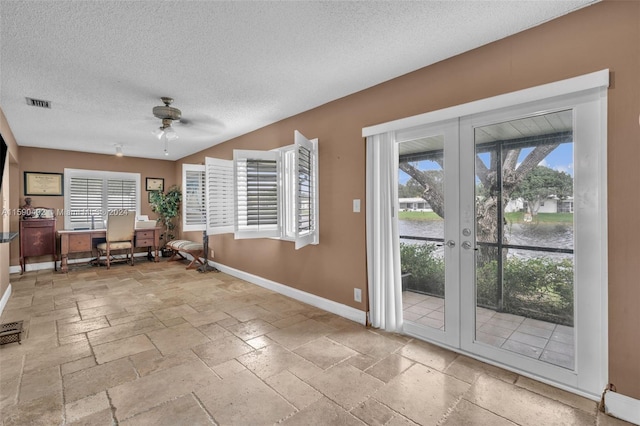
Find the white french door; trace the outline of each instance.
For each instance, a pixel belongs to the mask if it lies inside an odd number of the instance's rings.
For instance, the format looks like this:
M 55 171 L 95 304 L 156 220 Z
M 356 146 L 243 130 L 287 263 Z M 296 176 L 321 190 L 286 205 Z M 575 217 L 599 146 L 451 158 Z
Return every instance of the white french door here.
M 429 213 L 431 217 L 437 217 L 427 228 L 424 221 L 416 222 L 416 226 L 422 228 L 419 233 L 400 226 L 400 241 L 401 258 L 413 265 L 403 265 L 408 272 L 403 278 L 403 317 L 406 331 L 451 346 L 458 346 L 460 337 L 460 286 L 455 284 L 460 282 L 460 251 L 456 245 L 460 219 L 459 208 L 460 198 L 459 131 L 458 118 L 396 133 L 396 141 L 398 148 L 398 165 L 405 175 L 416 181 L 423 180 L 426 195 L 423 200 L 430 200 L 430 205 L 416 205 L 420 200 L 405 201 L 400 214 Z
M 400 184 L 405 185 L 405 196 L 399 195 L 399 230 L 403 277 L 403 332 L 595 398 L 606 383 L 606 107 L 601 87 L 560 96 L 506 106 L 395 131 Z

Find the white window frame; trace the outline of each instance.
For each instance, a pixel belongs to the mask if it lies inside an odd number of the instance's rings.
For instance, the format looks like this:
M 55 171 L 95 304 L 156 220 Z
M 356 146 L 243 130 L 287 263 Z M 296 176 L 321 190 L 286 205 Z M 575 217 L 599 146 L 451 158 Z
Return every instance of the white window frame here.
M 288 241 L 295 242 L 295 202 L 294 198 L 295 188 L 295 145 L 290 145 L 273 150 L 279 152 L 281 157 L 282 173 L 282 188 L 283 188 L 281 200 L 282 222 L 281 234 L 277 239 Z
M 294 134 L 295 142 L 295 166 L 291 178 L 294 189 L 294 197 L 293 201 L 294 209 L 294 225 L 295 233 L 294 237 L 296 250 L 310 244 L 315 245 L 319 244 L 319 197 L 318 152 L 317 147 L 318 139 L 310 140 L 296 130 Z M 300 228 L 300 218 L 302 210 L 308 210 L 309 226 L 304 228 Z M 305 173 L 303 173 L 303 151 L 307 151 L 309 156 L 309 163 Z M 306 175 L 309 182 L 308 189 L 305 189 L 301 177 L 302 175 Z
M 183 231 L 201 231 L 205 230 L 207 222 L 207 215 L 205 193 L 206 193 L 205 170 L 205 165 L 201 165 L 183 164 L 182 171 L 182 227 Z
M 204 170 L 206 183 L 205 195 L 207 234 L 212 235 L 227 233 L 234 233 L 236 239 L 259 238 L 271 238 L 294 242 L 297 250 L 307 245 L 319 243 L 318 139 L 309 140 L 296 130 L 294 136 L 294 144 L 268 151 L 246 150 L 234 150 L 234 160 L 227 160 L 205 157 L 205 166 L 197 165 L 183 165 L 183 182 L 186 182 L 185 170 Z M 264 227 L 244 224 L 237 218 L 246 215 L 246 204 L 242 199 L 246 179 L 241 162 L 247 159 L 276 161 L 278 197 L 278 223 Z M 300 154 L 304 149 L 309 154 L 310 164 L 306 165 L 307 180 L 311 182 L 311 189 L 306 191 L 310 196 L 299 198 L 300 184 L 298 171 L 300 167 Z M 302 207 L 309 205 L 311 210 L 310 229 L 299 229 L 297 219 Z
M 235 203 L 234 214 L 234 234 L 236 239 L 274 237 L 280 237 L 282 232 L 281 208 L 282 186 L 281 156 L 278 151 L 234 150 L 233 154 L 234 170 Z M 275 195 L 276 199 L 275 204 L 275 223 L 257 224 L 249 223 L 249 196 L 247 170 L 245 164 L 250 161 L 256 161 L 275 162 L 275 168 L 276 177 L 275 188 Z M 258 202 L 258 208 L 272 203 L 267 200 L 263 203 Z
M 234 232 L 234 213 L 235 205 L 234 172 L 233 161 L 207 157 L 205 158 L 206 180 L 206 194 L 207 234 L 214 235 Z
M 135 182 L 135 209 L 136 215 L 140 215 L 140 206 L 141 178 L 139 173 L 115 172 L 111 171 L 91 170 L 64 168 L 64 225 L 65 229 L 86 229 L 92 227 L 91 222 L 83 223 L 71 223 L 71 191 L 70 186 L 72 177 L 73 178 L 101 179 L 103 184 L 102 197 L 102 205 L 99 210 L 95 212 L 95 220 L 93 224 L 94 228 L 105 228 L 109 209 L 108 204 L 108 189 L 107 184 L 109 180 L 131 180 Z

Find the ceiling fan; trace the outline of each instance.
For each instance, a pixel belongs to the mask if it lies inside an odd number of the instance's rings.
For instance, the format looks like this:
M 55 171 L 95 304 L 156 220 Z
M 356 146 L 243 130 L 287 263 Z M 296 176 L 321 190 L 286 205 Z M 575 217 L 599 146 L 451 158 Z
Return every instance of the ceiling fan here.
M 168 142 L 177 139 L 179 136 L 171 126 L 172 122 L 181 119 L 182 114 L 180 110 L 171 106 L 174 98 L 166 97 L 160 97 L 164 105 L 154 107 L 152 111 L 154 116 L 162 120 L 162 126 L 160 126 L 158 130 L 153 131 L 153 134 L 159 139 L 164 139 L 165 143 L 164 154 L 168 157 Z

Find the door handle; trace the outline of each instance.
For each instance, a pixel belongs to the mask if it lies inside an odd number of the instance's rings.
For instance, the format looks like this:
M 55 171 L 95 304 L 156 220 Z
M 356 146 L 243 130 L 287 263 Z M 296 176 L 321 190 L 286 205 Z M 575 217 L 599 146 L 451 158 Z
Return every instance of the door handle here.
M 451 240 L 446 241 L 448 242 L 442 244 L 438 244 L 435 246 L 440 247 L 441 247 L 445 245 L 451 248 L 455 247 L 455 241 Z

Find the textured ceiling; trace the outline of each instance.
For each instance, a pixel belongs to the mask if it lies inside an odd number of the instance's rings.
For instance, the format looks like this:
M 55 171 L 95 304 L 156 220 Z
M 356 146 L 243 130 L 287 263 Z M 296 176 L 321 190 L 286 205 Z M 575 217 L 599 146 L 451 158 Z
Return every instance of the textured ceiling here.
M 282 119 L 510 35 L 591 4 L 594 0 L 534 1 L 310 2 L 130 1 L 0 1 L 0 102 L 19 145 L 109 154 L 115 153 L 115 144 L 122 144 L 125 155 L 175 160 Z M 151 114 L 152 106 L 161 105 L 160 96 L 171 96 L 190 124 L 175 124 L 180 139 L 169 146 L 170 156 L 164 157 L 162 144 L 150 133 L 162 124 Z M 53 102 L 51 110 L 27 106 L 25 96 Z

